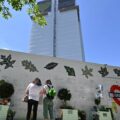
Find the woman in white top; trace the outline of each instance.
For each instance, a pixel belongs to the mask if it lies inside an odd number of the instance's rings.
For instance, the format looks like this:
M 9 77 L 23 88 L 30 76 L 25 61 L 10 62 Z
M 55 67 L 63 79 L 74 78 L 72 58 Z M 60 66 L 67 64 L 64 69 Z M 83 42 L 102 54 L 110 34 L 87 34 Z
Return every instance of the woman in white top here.
M 35 80 L 27 86 L 26 91 L 27 96 L 28 94 L 28 100 L 27 113 L 26 120 L 30 120 L 30 117 L 32 108 L 33 106 L 33 115 L 32 118 L 33 116 L 32 120 L 36 120 L 37 118 L 37 111 L 40 94 L 40 91 L 42 86 L 41 85 L 41 80 L 39 78 L 35 78 Z

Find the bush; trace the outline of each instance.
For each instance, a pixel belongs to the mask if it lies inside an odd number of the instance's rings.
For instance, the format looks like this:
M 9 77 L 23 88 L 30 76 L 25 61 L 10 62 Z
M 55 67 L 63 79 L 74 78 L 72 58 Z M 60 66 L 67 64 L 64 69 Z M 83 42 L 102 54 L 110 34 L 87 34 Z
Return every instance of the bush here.
M 86 120 L 86 112 L 84 111 L 78 110 L 78 115 L 80 119 L 81 120 Z
M 101 99 L 97 98 L 94 100 L 94 101 L 96 105 L 99 105 L 101 103 Z
M 8 110 L 7 119 L 5 120 L 13 120 L 14 117 L 16 112 L 9 108 Z
M 10 98 L 14 92 L 14 88 L 12 84 L 7 82 L 4 80 L 0 80 L 0 98 Z
M 58 95 L 57 95 L 59 99 L 64 101 L 64 105 L 66 106 L 68 100 L 69 102 L 72 96 L 70 92 L 71 91 L 65 88 L 63 88 L 58 91 Z

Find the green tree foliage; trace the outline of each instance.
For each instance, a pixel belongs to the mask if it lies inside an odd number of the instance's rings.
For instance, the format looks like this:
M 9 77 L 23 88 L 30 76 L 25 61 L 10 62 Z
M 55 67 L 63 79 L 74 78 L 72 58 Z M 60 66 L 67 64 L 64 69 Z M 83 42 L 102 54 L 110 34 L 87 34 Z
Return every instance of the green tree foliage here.
M 10 98 L 11 96 L 14 92 L 14 88 L 12 84 L 7 82 L 3 80 L 0 80 L 0 98 Z
M 101 103 L 101 99 L 97 98 L 96 97 L 94 101 L 96 105 L 99 105 Z
M 11 6 L 15 11 L 21 11 L 24 6 L 28 6 L 28 11 L 27 9 L 28 14 L 34 22 L 35 22 L 42 26 L 46 25 L 47 23 L 43 15 L 40 13 L 38 4 L 37 4 L 36 0 L 0 0 L 0 14 L 3 18 L 7 19 L 11 17 L 12 17 L 12 15 L 9 9 L 10 9 Z
M 58 95 L 57 95 L 59 99 L 64 101 L 65 106 L 67 106 L 67 103 L 66 103 L 68 100 L 69 102 L 72 96 L 70 92 L 71 91 L 65 88 L 63 88 L 58 91 Z

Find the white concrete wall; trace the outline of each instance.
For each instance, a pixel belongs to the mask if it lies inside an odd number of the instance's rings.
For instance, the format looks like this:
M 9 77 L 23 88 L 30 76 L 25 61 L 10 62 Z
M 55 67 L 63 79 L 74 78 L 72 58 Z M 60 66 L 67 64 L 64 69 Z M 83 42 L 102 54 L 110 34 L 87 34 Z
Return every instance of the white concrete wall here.
M 53 84 L 58 91 L 61 88 L 67 88 L 71 91 L 72 95 L 72 98 L 70 102 L 67 102 L 71 105 L 81 110 L 85 110 L 88 113 L 90 109 L 94 104 L 94 99 L 96 91 L 95 91 L 98 84 L 102 84 L 103 86 L 103 94 L 102 103 L 100 104 L 111 106 L 112 104 L 112 99 L 109 97 L 108 92 L 109 92 L 112 85 L 119 85 L 120 87 L 120 77 L 117 76 L 113 71 L 114 68 L 118 68 L 119 67 L 107 66 L 109 73 L 106 77 L 101 77 L 101 75 L 98 71 L 100 70 L 100 67 L 104 67 L 104 65 L 90 63 L 75 61 L 73 61 L 51 57 L 40 56 L 29 54 L 10 51 L 0 50 L 0 56 L 5 54 L 6 58 L 10 53 L 12 57 L 12 60 L 16 60 L 17 61 L 13 64 L 13 68 L 4 69 L 5 65 L 0 65 L 0 79 L 4 79 L 12 83 L 14 83 L 13 84 L 15 88 L 15 92 L 12 98 L 13 107 L 16 111 L 16 118 L 24 118 L 26 115 L 26 110 L 27 106 L 26 103 L 21 102 L 21 99 L 24 95 L 24 91 L 27 86 L 35 77 L 39 77 L 44 85 L 45 80 L 50 79 L 52 80 Z M 35 65 L 39 72 L 30 72 L 29 70 L 25 70 L 21 63 L 24 60 L 28 60 L 32 62 Z M 94 76 L 88 76 L 88 78 L 85 77 L 81 69 L 85 69 L 86 64 L 88 67 L 88 69 L 92 68 L 93 70 L 92 75 Z M 68 75 L 64 67 L 64 66 L 68 66 L 74 68 L 76 76 L 68 76 Z M 48 69 L 44 68 L 49 62 L 55 62 L 59 64 L 55 67 L 55 68 L 51 70 L 46 70 Z M 55 110 L 63 103 L 56 97 L 55 101 L 54 99 L 55 105 Z M 38 114 L 38 118 L 42 118 L 42 105 L 40 105 L 39 108 Z M 118 112 L 117 114 L 116 112 L 117 120 L 119 120 L 120 116 L 120 106 L 118 105 L 117 104 Z M 2 59 L 0 59 L 1 63 Z

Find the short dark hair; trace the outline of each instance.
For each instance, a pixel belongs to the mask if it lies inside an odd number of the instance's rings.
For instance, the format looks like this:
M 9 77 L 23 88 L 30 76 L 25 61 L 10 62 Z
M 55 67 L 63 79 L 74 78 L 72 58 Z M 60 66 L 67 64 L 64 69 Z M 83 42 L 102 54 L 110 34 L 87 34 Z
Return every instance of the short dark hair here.
M 45 83 L 48 84 L 52 85 L 52 83 L 50 79 L 48 79 L 48 81 L 47 79 Z

